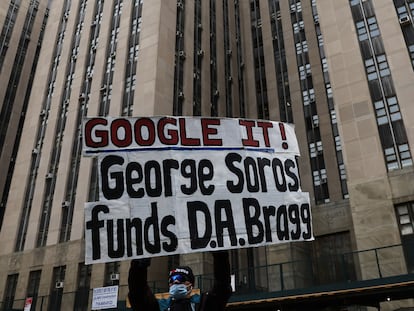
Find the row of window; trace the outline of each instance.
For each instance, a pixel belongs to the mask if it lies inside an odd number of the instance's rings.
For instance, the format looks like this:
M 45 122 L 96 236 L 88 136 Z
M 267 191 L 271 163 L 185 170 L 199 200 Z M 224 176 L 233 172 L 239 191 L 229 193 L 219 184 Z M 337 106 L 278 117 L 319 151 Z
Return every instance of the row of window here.
M 127 67 L 125 73 L 125 83 L 123 100 L 122 105 L 122 115 L 132 116 L 133 108 L 133 100 L 135 91 L 136 83 L 136 71 L 138 58 L 138 54 L 140 46 L 139 41 L 140 43 L 139 36 L 141 31 L 142 19 L 142 12 L 143 0 L 135 0 L 133 8 L 130 26 L 129 46 L 128 55 L 128 60 Z
M 209 0 L 209 58 L 210 74 L 209 78 L 210 92 L 210 114 L 213 116 L 217 116 L 221 113 L 229 117 L 234 115 L 234 103 L 233 84 L 236 78 L 231 75 L 236 72 L 239 85 L 238 94 L 240 100 L 238 104 L 240 114 L 244 116 L 245 110 L 243 89 L 239 86 L 243 84 L 243 77 L 241 31 L 240 22 L 239 5 L 238 1 L 234 1 L 235 27 L 235 33 L 233 38 L 230 23 L 231 19 L 229 14 L 231 11 L 228 1 L 222 1 L 223 48 L 224 64 L 222 69 L 224 80 L 224 94 L 225 106 L 223 110 L 219 112 L 218 104 L 220 95 L 218 83 L 217 52 L 216 13 L 217 9 L 217 0 Z M 202 46 L 203 41 L 202 1 L 194 1 L 194 20 L 192 21 L 194 29 L 193 46 L 193 57 L 192 72 L 193 76 L 192 93 L 192 115 L 201 115 L 202 111 L 202 81 L 206 80 L 203 76 L 203 64 L 205 64 L 205 47 Z M 177 0 L 177 6 L 174 79 L 174 90 L 173 113 L 180 116 L 183 112 L 184 96 L 184 67 L 189 65 L 186 61 L 186 52 L 184 49 L 184 42 L 186 5 L 184 0 Z M 232 65 L 234 61 L 233 57 L 236 57 L 238 66 L 235 70 Z M 237 53 L 233 53 L 232 48 L 236 43 Z
M 14 28 L 15 23 L 17 14 L 20 7 L 20 4 L 21 0 L 12 0 L 10 3 L 6 17 L 0 36 L 0 73 L 2 68 L 6 54 L 7 53 L 11 37 L 12 32 Z
M 176 26 L 176 32 L 175 55 L 174 85 L 173 112 L 174 115 L 182 115 L 183 110 L 184 94 L 184 63 L 185 59 L 184 42 L 184 35 L 185 13 L 185 0 L 177 0 Z
M 258 117 L 260 119 L 269 119 L 269 104 L 267 92 L 266 68 L 264 56 L 264 51 L 262 29 L 262 22 L 260 8 L 260 1 L 256 0 L 250 0 L 250 17 L 252 28 L 253 55 L 254 67 L 255 87 L 257 105 Z
M 82 120 L 87 114 L 88 109 L 89 97 L 91 90 L 91 84 L 94 70 L 96 51 L 96 45 L 99 39 L 100 26 L 102 20 L 103 0 L 98 0 L 95 5 L 94 15 L 94 19 L 91 25 L 91 33 L 89 41 L 87 60 L 87 68 L 84 74 L 81 90 L 78 100 L 78 107 L 75 130 L 73 137 L 70 167 L 67 175 L 64 200 L 62 203 L 62 213 L 60 229 L 59 242 L 69 241 L 72 228 L 72 220 L 75 203 L 77 186 L 79 174 L 79 168 L 81 159 L 82 139 L 81 135 L 82 129 Z M 86 3 L 82 3 L 83 7 Z
M 224 49 L 226 52 L 224 58 L 224 64 L 225 86 L 225 95 L 226 117 L 233 117 L 233 90 L 232 86 L 233 82 L 232 71 L 232 58 L 231 39 L 231 35 L 229 21 L 229 12 L 228 1 L 223 1 L 223 19 L 224 45 Z
M 63 7 L 64 9 L 59 29 L 58 35 L 53 54 L 53 60 L 48 79 L 48 87 L 46 91 L 45 99 L 42 104 L 42 109 L 39 118 L 39 123 L 36 136 L 35 145 L 32 151 L 32 157 L 29 170 L 29 176 L 27 180 L 26 185 L 22 209 L 17 238 L 15 246 L 15 251 L 22 251 L 24 247 L 29 221 L 33 198 L 34 198 L 35 186 L 39 168 L 42 149 L 48 122 L 49 112 L 55 87 L 57 72 L 60 61 L 67 24 L 67 20 L 70 8 L 70 0 L 65 0 Z
M 330 115 L 331 127 L 334 140 L 335 144 L 336 158 L 339 175 L 342 194 L 343 198 L 347 198 L 349 197 L 347 184 L 347 180 L 345 166 L 343 159 L 342 150 L 341 139 L 338 128 L 334 103 L 327 62 L 325 53 L 323 37 L 321 31 L 319 23 L 319 17 L 316 5 L 316 0 L 312 0 L 312 12 L 319 49 L 319 52 L 321 63 L 325 88 L 326 98 Z M 319 122 L 319 118 L 316 115 L 313 119 L 314 126 L 318 126 Z
M 216 0 L 210 0 L 209 4 L 210 20 L 210 80 L 210 112 L 212 116 L 218 116 L 218 103 L 219 95 L 217 79 L 217 50 L 216 27 Z
M 99 37 L 100 33 L 103 14 L 104 4 L 104 0 L 98 0 L 95 6 L 94 19 L 91 24 L 92 30 L 90 41 L 89 57 L 89 61 L 87 69 L 87 79 L 84 84 L 83 92 L 80 97 L 84 97 L 84 100 L 86 105 L 85 110 L 87 110 L 88 106 L 86 103 L 89 101 L 89 96 L 91 89 L 91 84 L 95 67 L 95 60 L 97 47 L 99 43 Z M 91 173 L 89 190 L 88 201 L 94 201 L 99 200 L 98 175 L 97 168 L 97 160 L 93 158 Z
M 412 65 L 414 70 L 414 27 L 413 23 L 414 13 L 414 2 L 411 0 L 394 0 L 394 4 L 397 14 L 403 35 L 406 43 L 407 49 Z
M 273 50 L 275 63 L 275 67 L 279 100 L 279 105 L 280 121 L 293 123 L 293 118 L 291 100 L 289 82 L 286 59 L 285 43 L 283 36 L 282 18 L 281 17 L 279 0 L 269 0 L 269 6 L 270 20 L 272 32 L 273 44 Z
M 245 97 L 244 90 L 245 80 L 244 75 L 245 77 L 244 70 L 244 55 L 242 51 L 243 50 L 241 29 L 240 12 L 240 6 L 239 1 L 235 1 L 234 7 L 235 9 L 235 35 L 236 39 L 237 61 L 238 66 L 237 75 L 239 85 L 238 90 L 238 99 L 239 113 L 240 117 L 246 117 Z
M 290 0 L 291 23 L 294 34 L 294 39 L 298 71 L 301 83 L 302 97 L 309 152 L 311 160 L 310 161 L 313 179 L 315 202 L 318 204 L 330 202 L 329 194 L 327 176 L 322 143 L 319 126 L 319 119 L 311 69 L 311 65 L 309 61 L 309 51 L 302 14 L 302 5 L 300 0 Z
M 400 169 L 412 165 L 412 158 L 409 150 L 408 141 L 399 106 L 391 74 L 377 21 L 373 5 L 371 0 L 367 0 L 363 2 L 356 0 L 350 0 L 350 4 L 353 18 L 358 36 L 361 53 L 365 65 L 365 69 L 374 110 L 376 115 L 378 130 L 386 164 L 388 170 Z
M 202 87 L 201 83 L 202 79 L 202 59 L 204 55 L 204 52 L 202 48 L 202 35 L 203 31 L 202 22 L 202 9 L 201 0 L 196 0 L 194 3 L 194 33 L 193 48 L 196 52 L 193 61 L 193 115 L 197 116 L 201 116 L 201 93 Z
M 17 51 L 14 60 L 5 95 L 0 113 L 0 155 L 4 146 L 7 133 L 7 130 L 11 116 L 15 106 L 14 103 L 16 96 L 25 58 L 28 48 L 35 18 L 38 10 L 39 2 L 37 1 L 32 1 L 26 14 L 25 20 L 18 44 Z M 18 6 L 14 3 L 10 5 L 14 8 L 8 12 L 12 15 L 17 13 Z M 10 40 L 10 34 L 7 30 L 3 40 L 6 41 Z M 14 22 L 10 20 L 7 26 L 2 28 L 4 29 L 14 26 Z M 7 51 L 6 46 L 6 42 L 3 42 L 3 51 Z M 1 55 L 0 59 L 5 59 Z M 0 71 L 1 69 L 1 63 L 0 65 Z
M 77 59 L 79 51 L 80 40 L 84 25 L 84 21 L 86 6 L 86 0 L 82 0 L 79 5 L 79 8 L 77 13 L 76 30 L 75 34 L 71 43 L 71 50 L 70 61 L 67 65 L 66 72 L 66 81 L 64 86 L 63 95 L 60 102 L 57 123 L 54 135 L 54 142 L 48 168 L 48 174 L 45 180 L 45 190 L 43 196 L 42 210 L 38 232 L 36 247 L 42 247 L 46 245 L 52 208 L 58 170 L 66 124 L 73 81 L 76 68 Z
M 39 3 L 37 1 L 31 1 L 28 9 L 22 31 L 20 37 L 9 80 L 0 113 L 0 155 L 2 154 L 8 132 L 9 125 L 13 112 L 16 113 L 15 108 L 15 101 L 27 50 L 29 45 L 31 34 Z M 1 72 L 8 49 L 17 16 L 20 6 L 20 0 L 15 0 L 10 2 L 6 17 L 0 36 L 0 72 Z M 14 147 L 13 155 L 10 161 L 7 176 L 7 178 L 0 204 L 0 229 L 1 227 L 8 195 L 9 184 L 11 180 L 11 175 L 13 171 L 15 162 L 14 161 L 17 151 L 18 142 L 16 139 Z M 21 115 L 24 119 L 25 110 L 22 110 Z
M 0 207 L 0 230 L 2 225 L 6 205 L 8 198 L 12 178 L 16 161 L 15 161 L 19 148 L 19 144 L 22 133 L 24 123 L 29 100 L 30 95 L 33 83 L 35 73 L 39 57 L 41 46 L 43 39 L 45 26 L 48 19 L 48 12 L 47 9 L 44 15 L 42 24 L 41 29 L 38 40 L 28 81 L 23 102 L 16 134 L 15 136 L 15 140 L 7 172 L 5 184 L 1 198 Z M 14 2 L 11 3 L 14 5 Z
M 112 95 L 113 82 L 113 78 L 115 67 L 117 48 L 118 38 L 119 40 L 120 22 L 121 18 L 123 9 L 123 0 L 115 0 L 113 4 L 113 11 L 111 23 L 110 36 L 108 40 L 109 43 L 106 52 L 106 69 L 101 86 L 101 93 L 100 98 L 98 115 L 103 116 L 107 116 L 109 112 Z

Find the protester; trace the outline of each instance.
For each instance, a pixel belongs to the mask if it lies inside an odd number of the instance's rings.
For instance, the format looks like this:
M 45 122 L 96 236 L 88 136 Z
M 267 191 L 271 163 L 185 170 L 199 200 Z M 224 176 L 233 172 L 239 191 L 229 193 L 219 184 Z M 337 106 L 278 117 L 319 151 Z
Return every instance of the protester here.
M 129 294 L 128 294 L 130 303 L 134 311 L 214 311 L 223 311 L 231 295 L 230 272 L 229 257 L 227 251 L 219 251 L 217 252 L 212 252 L 214 263 L 214 283 L 211 289 L 199 295 L 194 294 L 193 290 L 194 282 L 194 276 L 190 267 L 186 266 L 180 266 L 170 271 L 168 280 L 169 286 L 169 298 L 157 300 L 147 283 L 147 269 L 150 265 L 151 259 L 139 259 L 131 261 L 128 278 Z

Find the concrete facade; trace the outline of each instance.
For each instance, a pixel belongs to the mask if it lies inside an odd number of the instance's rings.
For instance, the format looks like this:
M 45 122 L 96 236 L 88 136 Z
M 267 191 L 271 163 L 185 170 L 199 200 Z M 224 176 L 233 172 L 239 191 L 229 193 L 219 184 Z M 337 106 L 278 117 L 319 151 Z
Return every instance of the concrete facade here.
M 245 269 L 252 265 L 259 266 L 306 259 L 324 246 L 322 238 L 336 236 L 345 246 L 337 252 L 354 252 L 402 244 L 395 205 L 414 201 L 413 165 L 392 170 L 387 169 L 372 100 L 349 0 L 315 0 L 327 63 L 336 121 L 332 121 L 333 112 L 329 108 L 325 77 L 315 25 L 312 1 L 235 1 L 204 1 L 200 3 L 202 29 L 200 42 L 203 52 L 201 63 L 201 116 L 212 115 L 212 73 L 216 70 L 216 84 L 219 95 L 217 103 L 219 117 L 267 118 L 273 120 L 282 120 L 279 97 L 272 19 L 272 4 L 279 3 L 284 46 L 283 54 L 286 58 L 286 71 L 290 92 L 292 114 L 301 151 L 299 162 L 302 190 L 311 193 L 315 242 L 290 244 L 232 252 L 232 268 Z M 82 156 L 78 167 L 70 235 L 67 241 L 60 241 L 68 183 L 74 159 L 73 150 L 81 102 L 80 97 L 87 87 L 87 116 L 99 116 L 103 101 L 109 100 L 108 116 L 120 116 L 127 86 L 126 69 L 129 63 L 132 12 L 134 5 L 140 7 L 139 42 L 133 90 L 133 116 L 174 115 L 177 54 L 177 19 L 180 1 L 161 0 L 127 1 L 123 0 L 87 1 L 50 1 L 50 10 L 36 70 L 17 156 L 0 231 L 0 266 L 6 267 L 0 275 L 0 302 L 6 298 L 8 276 L 19 274 L 14 297 L 16 307 L 21 307 L 27 295 L 30 272 L 41 270 L 38 296 L 50 296 L 54 286 L 54 268 L 65 266 L 64 293 L 76 292 L 79 285 L 78 267 L 84 260 L 84 203 L 90 199 L 93 174 L 93 160 Z M 412 156 L 414 152 L 414 107 L 411 102 L 414 97 L 414 72 L 393 1 L 389 0 L 371 1 L 374 8 Z M 307 124 L 303 85 L 298 68 L 298 52 L 291 14 L 303 20 L 317 110 L 318 129 L 323 150 L 324 166 L 329 193 L 322 201 L 318 198 Z M 194 65 L 197 54 L 194 47 L 196 1 L 185 0 L 183 10 L 185 19 L 183 35 L 185 58 L 182 71 L 182 115 L 193 115 L 196 98 L 194 94 Z M 196 275 L 211 273 L 211 257 L 207 254 L 192 254 L 173 259 L 154 258 L 150 276 L 152 280 L 163 280 L 172 260 L 191 265 Z M 260 116 L 258 98 L 258 71 L 252 29 L 257 29 L 261 33 L 264 67 L 260 83 L 266 83 L 265 89 L 268 99 L 267 115 Z M 18 93 L 8 127 L 0 163 L 9 163 L 24 95 L 23 91 Z M 384 273 L 398 274 L 408 273 L 404 253 L 400 250 L 385 254 Z M 357 274 L 363 279 L 372 278 L 375 273 L 375 260 L 358 254 Z M 104 264 L 92 265 L 89 288 L 99 287 L 105 284 L 108 274 Z M 13 34 L 15 39 L 9 47 L 1 73 L 2 84 L 7 86 L 12 66 L 12 57 L 16 52 L 17 35 Z M 25 90 L 34 54 L 36 40 L 31 40 L 19 87 Z M 337 124 L 346 174 L 347 192 L 341 187 L 341 173 L 338 167 L 338 149 L 334 135 Z M 13 32 L 18 33 L 23 23 L 28 1 L 22 1 Z M 46 7 L 46 1 L 41 1 L 32 34 L 38 34 Z M 39 231 L 44 213 L 50 213 L 44 243 L 39 246 Z M 100 5 L 102 6 L 99 33 L 96 48 L 92 53 L 91 40 L 97 33 L 94 23 Z M 291 279 L 291 286 L 306 285 L 305 272 L 299 269 Z M 128 262 L 121 262 L 117 271 L 120 275 L 119 285 L 127 284 Z M 0 28 L 4 25 L 9 6 L 3 1 L 0 5 Z M 384 305 L 384 310 L 394 310 L 397 306 L 413 306 L 411 300 Z M 101 91 L 106 78 L 112 71 L 111 93 Z M 264 273 L 258 273 L 255 285 L 266 286 L 267 279 Z M 254 26 L 253 15 L 253 6 L 260 12 L 260 26 Z M 81 31 L 74 62 L 73 50 L 77 29 Z M 91 56 L 94 60 L 93 76 L 87 77 Z M 115 32 L 116 54 L 112 53 L 111 36 Z M 216 58 L 213 62 L 212 36 L 216 43 Z M 52 166 L 54 175 L 52 184 L 47 181 Z M 39 155 L 33 153 L 41 135 Z M 3 174 L 0 178 L 0 189 L 7 182 Z M 64 36 L 61 49 L 57 50 L 60 35 Z M 125 297 L 127 289 L 124 285 L 119 297 Z M 213 14 L 216 30 L 210 29 Z M 5 88 L 0 88 L 0 98 L 4 98 Z M 48 98 L 51 80 L 54 90 Z M 244 113 L 241 105 L 243 96 L 245 104 Z M 2 171 L 8 169 L 8 165 L 2 164 Z M 23 238 L 19 228 L 25 228 Z M 64 18 L 65 4 L 68 15 Z M 47 194 L 53 184 L 54 191 Z M 269 288 L 278 289 L 276 283 Z M 240 17 L 240 29 L 236 27 Z M 70 91 L 64 88 L 70 83 Z

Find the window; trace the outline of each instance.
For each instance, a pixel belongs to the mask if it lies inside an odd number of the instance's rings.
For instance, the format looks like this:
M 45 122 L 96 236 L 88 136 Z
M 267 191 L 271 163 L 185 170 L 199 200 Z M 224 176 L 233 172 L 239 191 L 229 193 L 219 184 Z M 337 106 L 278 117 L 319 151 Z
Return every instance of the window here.
M 323 58 L 321 59 L 323 72 L 328 72 L 328 66 L 326 58 Z
M 408 50 L 410 55 L 410 59 L 412 60 L 412 64 L 414 68 L 414 44 L 412 44 L 408 46 Z
M 380 55 L 377 55 L 376 58 L 379 70 L 379 72 L 381 77 L 389 76 L 390 74 L 390 72 L 386 58 L 384 54 Z
M 396 7 L 397 13 L 399 18 L 403 18 L 408 16 L 408 14 L 407 9 L 405 5 L 401 5 L 403 6 Z
M 2 310 L 13 310 L 13 306 L 14 300 L 17 284 L 18 278 L 18 274 L 11 274 L 13 275 L 8 275 L 3 300 Z
M 380 35 L 379 30 L 376 19 L 375 17 L 370 17 L 366 19 L 368 20 L 367 21 L 368 27 L 370 34 L 371 38 L 375 37 Z
M 312 158 L 317 156 L 317 155 L 323 151 L 322 142 L 320 141 L 315 142 L 317 143 L 310 143 L 309 145 L 310 155 Z
M 302 11 L 301 4 L 301 2 L 299 1 L 290 5 L 290 9 L 291 13 L 300 12 Z
M 322 184 L 322 183 L 326 183 L 327 176 L 326 169 L 322 169 L 318 171 L 313 171 L 313 175 L 314 181 L 315 186 L 318 186 Z
M 62 301 L 64 284 L 65 274 L 66 270 L 66 266 L 58 266 L 53 269 L 53 274 L 50 295 L 50 299 L 48 309 L 48 311 L 60 310 Z
M 395 208 L 398 226 L 399 226 L 400 233 L 408 272 L 413 274 L 414 270 L 414 201 L 396 205 Z
M 299 55 L 303 53 L 308 52 L 308 46 L 307 41 L 304 41 L 296 43 L 296 54 Z
M 119 284 L 119 278 L 120 262 L 111 262 L 105 264 L 105 281 L 104 286 L 108 286 L 117 285 Z
M 409 202 L 411 203 L 408 203 L 396 206 L 397 217 L 398 219 L 398 224 L 400 229 L 400 233 L 402 236 L 414 234 L 414 202 Z
M 344 164 L 340 164 L 339 166 L 340 172 L 340 176 L 341 180 L 345 180 L 347 179 L 346 176 L 345 166 Z
M 303 20 L 301 20 L 298 22 L 293 24 L 293 29 L 295 34 L 299 33 L 300 31 L 304 29 L 304 24 Z
M 336 151 L 340 151 L 342 150 L 341 141 L 340 137 L 339 136 L 335 136 L 335 145 Z
M 31 310 L 36 310 L 36 304 L 38 295 L 40 280 L 41 274 L 41 270 L 35 270 L 37 271 L 32 271 L 30 272 L 28 285 L 26 297 L 31 297 L 32 299 Z
M 299 66 L 300 79 L 303 80 L 305 80 L 310 74 L 311 76 L 311 67 L 309 63 L 308 63 L 303 66 Z
M 378 79 L 377 71 L 376 70 L 374 60 L 375 59 L 371 58 L 366 60 L 365 59 L 365 64 L 367 75 L 369 81 L 373 80 Z
M 331 123 L 333 124 L 337 124 L 336 111 L 334 110 L 330 110 L 331 118 Z
M 91 274 L 92 266 L 81 263 L 78 267 L 78 287 L 75 294 L 74 311 L 88 311 L 89 291 Z
M 310 103 L 315 101 L 315 94 L 314 89 L 310 89 L 303 91 L 303 102 L 304 106 L 306 106 L 310 104 Z
M 384 103 L 381 99 L 380 101 L 375 102 L 374 105 L 377 119 L 377 123 L 378 125 L 382 125 L 388 123 L 388 117 L 387 117 L 385 108 Z
M 367 40 L 368 38 L 368 36 L 366 28 L 364 21 L 360 21 L 356 23 L 356 26 L 359 40 L 362 41 Z
M 409 150 L 408 144 L 402 144 L 398 146 L 398 151 L 399 151 L 402 164 L 402 167 L 406 167 L 414 165 L 413 164 L 413 160 L 412 162 L 411 154 Z
M 401 115 L 398 104 L 397 99 L 394 95 L 393 97 L 387 98 L 388 110 L 389 108 L 390 113 L 391 121 L 394 121 L 401 120 Z
M 332 84 L 328 83 L 325 85 L 326 89 L 326 94 L 328 99 L 329 99 L 333 98 L 333 94 L 331 85 Z

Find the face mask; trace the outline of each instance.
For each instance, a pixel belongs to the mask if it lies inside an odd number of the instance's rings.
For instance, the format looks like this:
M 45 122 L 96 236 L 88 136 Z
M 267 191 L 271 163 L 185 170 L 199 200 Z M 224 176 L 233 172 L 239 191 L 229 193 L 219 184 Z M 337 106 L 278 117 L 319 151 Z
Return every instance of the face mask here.
M 172 298 L 177 299 L 182 299 L 186 297 L 188 293 L 188 289 L 186 285 L 184 284 L 174 284 L 170 287 L 169 292 Z

